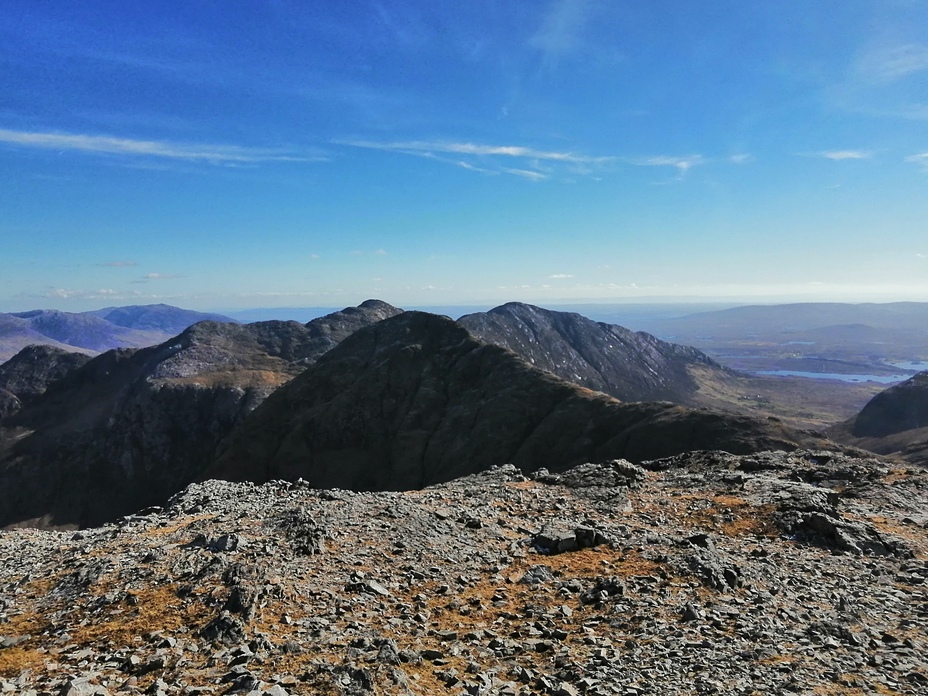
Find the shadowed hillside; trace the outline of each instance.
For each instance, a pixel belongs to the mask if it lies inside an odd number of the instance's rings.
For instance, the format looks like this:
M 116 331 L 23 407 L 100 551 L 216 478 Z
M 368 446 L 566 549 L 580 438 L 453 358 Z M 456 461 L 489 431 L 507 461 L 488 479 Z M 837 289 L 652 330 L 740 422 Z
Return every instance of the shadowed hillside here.
M 928 464 L 928 371 L 923 371 L 906 381 L 880 392 L 854 417 L 830 429 L 828 434 L 836 440 L 882 454 L 896 454 L 913 463 Z
M 296 322 L 264 322 L 246 325 L 202 321 L 157 347 L 111 350 L 70 371 L 27 406 L 0 423 L 0 526 L 19 523 L 59 526 L 93 525 L 165 500 L 199 474 L 214 456 L 218 446 L 234 427 L 272 391 L 295 376 L 338 341 L 361 326 L 401 311 L 384 303 L 373 301 L 302 325 Z

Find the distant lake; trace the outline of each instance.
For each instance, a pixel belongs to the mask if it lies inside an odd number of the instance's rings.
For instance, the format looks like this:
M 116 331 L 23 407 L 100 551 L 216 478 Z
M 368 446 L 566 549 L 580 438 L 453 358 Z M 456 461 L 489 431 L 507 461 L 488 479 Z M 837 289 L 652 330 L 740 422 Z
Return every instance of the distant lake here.
M 900 382 L 905 380 L 912 376 L 911 374 L 891 375 L 844 374 L 836 373 L 824 373 L 786 370 L 769 370 L 767 371 L 753 371 L 752 374 L 770 376 L 785 376 L 800 377 L 814 379 L 824 379 L 837 380 L 847 382 L 875 382 L 885 384 Z

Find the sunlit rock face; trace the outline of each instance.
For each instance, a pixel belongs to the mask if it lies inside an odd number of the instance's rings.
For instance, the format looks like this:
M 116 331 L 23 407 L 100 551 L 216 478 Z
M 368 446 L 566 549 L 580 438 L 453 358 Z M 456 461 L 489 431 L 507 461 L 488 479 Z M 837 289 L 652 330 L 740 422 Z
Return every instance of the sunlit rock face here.
M 667 401 L 687 405 L 696 405 L 698 385 L 688 370 L 694 365 L 705 366 L 721 374 L 726 372 L 725 368 L 697 349 L 666 342 L 644 332 L 634 332 L 623 327 L 593 321 L 575 313 L 551 311 L 523 303 L 509 303 L 486 312 L 467 315 L 458 320 L 474 335 L 484 341 L 513 350 L 534 366 L 582 386 L 609 394 L 623 401 Z

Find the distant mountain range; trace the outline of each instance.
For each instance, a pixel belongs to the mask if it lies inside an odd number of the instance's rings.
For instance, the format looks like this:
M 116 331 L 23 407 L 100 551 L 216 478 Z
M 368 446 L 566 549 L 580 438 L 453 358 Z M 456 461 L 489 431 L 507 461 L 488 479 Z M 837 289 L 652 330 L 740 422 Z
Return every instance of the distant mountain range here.
M 640 327 L 665 339 L 697 347 L 731 367 L 744 370 L 791 370 L 815 373 L 882 375 L 900 374 L 901 370 L 889 363 L 928 360 L 928 303 L 905 302 L 883 304 L 811 303 L 746 306 L 674 317 L 640 318 Z
M 544 466 L 557 470 L 579 461 L 623 456 L 637 461 L 695 449 L 723 449 L 733 452 L 825 446 L 826 440 L 773 420 L 654 402 L 625 403 L 531 365 L 531 357 L 474 337 L 465 326 L 442 316 L 401 310 L 374 300 L 304 323 L 274 321 L 243 325 L 204 320 L 156 346 L 139 349 L 121 348 L 67 365 L 64 354 L 51 348 L 22 351 L 0 370 L 0 389 L 8 395 L 8 414 L 0 423 L 0 525 L 91 526 L 164 500 L 194 479 L 209 475 L 255 480 L 298 475 L 318 485 L 369 488 L 418 487 L 499 463 L 514 462 L 527 470 Z M 689 365 L 724 372 L 697 351 L 667 344 L 651 337 L 524 305 L 510 305 L 467 322 L 504 331 L 508 322 L 532 321 L 541 352 L 564 356 L 570 370 L 584 369 L 612 392 L 692 396 Z
M 198 321 L 209 320 L 223 322 L 235 322 L 231 318 L 216 314 L 196 312 L 162 304 L 139 306 L 113 307 L 89 312 L 73 313 L 54 310 L 38 310 L 0 315 L 0 363 L 9 359 L 27 345 L 39 344 L 91 354 L 122 347 L 143 347 L 157 344 L 177 334 Z

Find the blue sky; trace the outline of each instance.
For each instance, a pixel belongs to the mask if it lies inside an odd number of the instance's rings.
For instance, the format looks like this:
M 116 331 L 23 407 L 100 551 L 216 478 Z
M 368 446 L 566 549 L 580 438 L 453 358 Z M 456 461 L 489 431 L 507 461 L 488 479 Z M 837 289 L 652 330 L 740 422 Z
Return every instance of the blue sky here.
M 163 302 L 204 310 L 283 306 L 346 306 L 374 296 L 401 305 L 673 299 L 928 301 L 928 4 L 923 0 L 624 2 L 619 0 L 311 3 L 294 0 L 174 3 L 8 0 L 0 4 L 0 312 L 49 306 L 74 311 L 112 305 Z

